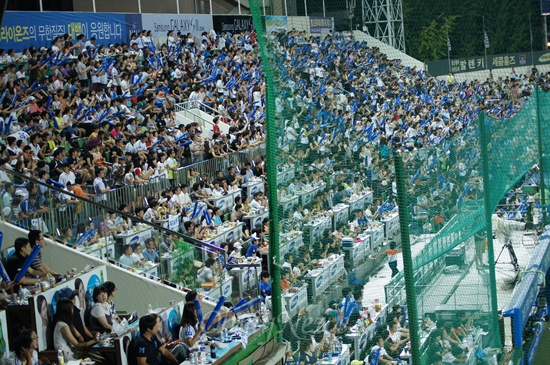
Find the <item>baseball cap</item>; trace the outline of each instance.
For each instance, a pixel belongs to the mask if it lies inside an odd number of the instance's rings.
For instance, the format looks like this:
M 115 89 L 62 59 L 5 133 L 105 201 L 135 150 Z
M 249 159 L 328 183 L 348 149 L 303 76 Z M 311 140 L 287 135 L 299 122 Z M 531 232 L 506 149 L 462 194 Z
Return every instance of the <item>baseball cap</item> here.
M 70 289 L 71 288 L 66 287 L 57 291 L 58 294 L 60 298 L 74 299 L 73 298 L 78 295 L 78 291 Z
M 22 196 L 24 197 L 26 195 L 22 189 L 17 189 L 14 194 L 16 196 Z

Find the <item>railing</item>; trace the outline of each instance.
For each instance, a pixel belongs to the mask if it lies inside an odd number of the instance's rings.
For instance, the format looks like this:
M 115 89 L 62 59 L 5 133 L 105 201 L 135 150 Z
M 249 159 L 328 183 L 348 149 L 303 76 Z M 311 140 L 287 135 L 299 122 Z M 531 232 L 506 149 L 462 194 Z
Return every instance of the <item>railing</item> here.
M 148 196 L 139 186 L 129 186 L 110 192 L 106 199 L 99 202 L 79 197 L 61 187 L 50 185 L 17 173 L 1 168 L 13 181 L 15 177 L 24 182 L 16 187 L 25 193 L 26 197 L 22 202 L 16 201 L 22 213 L 38 211 L 29 217 L 17 212 L 17 206 L 13 204 L 16 209 L 5 209 L 0 212 L 2 219 L 27 230 L 38 229 L 55 240 L 83 252 L 122 266 L 119 262 L 126 244 L 143 246 L 148 239 L 154 239 L 159 245 L 157 252 L 159 256 L 158 262 L 136 263 L 132 269 L 141 272 L 149 278 L 166 280 L 169 284 L 185 285 L 187 279 L 179 269 L 174 270 L 175 265 L 169 264 L 179 262 L 191 252 L 194 259 L 202 260 L 203 251 L 226 253 L 216 245 L 195 239 L 168 228 L 170 219 L 153 223 L 117 210 L 117 204 L 127 199 L 135 199 L 123 202 L 127 204 L 145 204 L 145 202 L 138 202 L 135 197 L 142 194 Z M 167 244 L 176 240 L 186 242 L 185 248 L 174 247 L 170 250 L 164 251 L 160 249 L 161 240 L 166 240 Z M 157 189 L 163 186 L 161 182 L 150 184 Z M 168 216 L 167 218 L 176 219 L 179 229 L 179 216 Z M 30 195 L 37 196 L 36 201 L 28 199 Z M 144 189 L 149 185 L 142 185 Z
M 193 171 L 198 172 L 201 176 L 207 174 L 214 177 L 217 171 L 222 171 L 225 173 L 230 166 L 241 165 L 242 167 L 245 162 L 258 161 L 265 155 L 265 144 L 261 144 L 257 146 L 237 152 L 230 153 L 227 158 L 219 158 L 198 162 L 178 169 L 174 174 L 175 183 L 179 184 L 188 185 L 192 184 L 195 180 L 189 178 L 189 173 Z
M 209 113 L 211 115 L 215 115 L 219 117 L 227 118 L 228 120 L 233 121 L 233 119 L 227 115 L 222 114 L 222 113 L 206 104 L 198 102 L 193 102 L 189 100 L 186 100 L 181 103 L 176 105 L 182 105 L 184 109 L 190 110 L 189 109 L 199 108 L 204 111 Z

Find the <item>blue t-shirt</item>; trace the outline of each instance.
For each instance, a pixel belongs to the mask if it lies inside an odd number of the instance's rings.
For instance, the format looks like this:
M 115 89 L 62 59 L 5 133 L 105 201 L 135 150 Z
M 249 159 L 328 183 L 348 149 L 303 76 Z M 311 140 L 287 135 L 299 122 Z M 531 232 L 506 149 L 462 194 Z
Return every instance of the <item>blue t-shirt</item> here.
M 251 243 L 249 247 L 245 256 L 248 258 L 254 256 L 259 248 L 259 246 L 254 243 Z
M 260 281 L 259 284 L 261 298 L 263 302 L 265 302 L 265 298 L 266 296 L 270 296 L 272 292 L 272 288 L 270 283 L 265 283 L 267 282 Z

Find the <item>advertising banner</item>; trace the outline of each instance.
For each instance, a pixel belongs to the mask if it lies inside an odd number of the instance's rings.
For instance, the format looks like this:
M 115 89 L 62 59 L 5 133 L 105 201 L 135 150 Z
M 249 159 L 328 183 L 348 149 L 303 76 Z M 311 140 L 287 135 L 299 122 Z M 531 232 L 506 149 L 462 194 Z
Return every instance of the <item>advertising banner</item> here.
M 332 18 L 326 17 L 309 17 L 310 19 L 310 33 L 327 33 L 333 29 L 333 27 Z
M 94 302 L 92 297 L 94 288 L 100 285 L 106 280 L 107 275 L 105 266 L 100 266 L 78 276 L 68 281 L 56 285 L 56 286 L 34 296 L 29 298 L 29 304 L 33 307 L 39 344 L 38 351 L 45 351 L 48 347 L 47 339 L 48 327 L 53 320 L 53 317 L 56 311 L 56 304 L 59 299 L 58 291 L 67 287 L 78 292 L 76 299 L 76 307 L 80 309 L 80 314 L 84 321 L 84 314 L 88 308 L 90 310 Z
M 429 75 L 436 76 L 444 75 L 449 72 L 456 73 L 480 71 L 488 69 L 494 69 L 527 66 L 534 64 L 545 64 L 550 63 L 550 52 L 541 52 L 533 52 L 534 59 L 533 60 L 531 52 L 514 53 L 491 55 L 487 55 L 487 64 L 485 64 L 485 56 L 475 56 L 450 60 L 450 70 L 448 60 L 440 60 L 427 63 Z
M 242 15 L 213 15 L 213 29 L 218 33 L 224 32 L 233 34 L 243 32 L 247 30 L 252 31 L 255 29 L 253 23 L 252 16 Z
M 57 36 L 62 36 L 67 33 L 71 36 L 74 43 L 78 34 L 84 34 L 87 39 L 95 37 L 98 45 L 106 45 L 119 42 L 127 42 L 128 36 L 126 18 L 126 14 L 104 13 L 53 12 L 31 12 L 6 12 L 0 32 L 0 42 L 5 50 L 12 48 L 17 52 L 21 52 L 25 48 L 32 46 L 39 47 L 51 47 L 53 39 Z M 140 25 L 138 21 L 133 21 L 136 27 Z
M 173 30 L 175 35 L 179 32 L 186 34 L 191 33 L 196 36 L 200 36 L 204 32 L 208 32 L 213 27 L 211 15 L 197 14 L 141 14 L 142 25 L 145 30 L 152 30 L 152 36 L 156 38 L 165 39 L 161 42 L 165 44 L 168 31 Z
M 10 349 L 9 344 L 8 330 L 7 321 L 6 311 L 2 310 L 1 312 L 0 310 L 0 326 L 1 330 L 0 335 L 0 357 L 2 358 L 8 354 Z
M 286 31 L 287 29 L 287 17 L 285 16 L 266 16 L 265 19 L 265 28 L 268 35 L 272 32 L 279 32 L 277 31 L 282 30 Z

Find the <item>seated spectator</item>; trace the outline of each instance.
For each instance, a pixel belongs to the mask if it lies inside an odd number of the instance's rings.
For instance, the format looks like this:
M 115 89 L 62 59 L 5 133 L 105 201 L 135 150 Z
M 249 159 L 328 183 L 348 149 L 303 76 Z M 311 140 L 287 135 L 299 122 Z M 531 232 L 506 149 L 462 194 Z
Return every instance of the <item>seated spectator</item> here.
M 49 274 L 56 277 L 60 275 L 56 272 L 50 269 L 47 265 L 43 263 L 42 258 L 42 250 L 46 244 L 43 233 L 39 230 L 30 230 L 28 234 L 28 239 L 32 249 L 38 244 L 41 248 L 41 249 L 36 256 L 31 265 L 32 271 L 40 276 L 45 276 Z
M 67 298 L 61 298 L 57 303 L 56 308 L 56 312 L 54 316 L 53 323 L 54 327 L 53 334 L 54 347 L 56 351 L 62 350 L 64 357 L 67 361 L 74 360 L 84 357 L 81 351 L 94 345 L 99 342 L 94 338 L 85 342 L 84 338 L 76 329 L 73 322 L 74 308 L 73 302 Z
M 133 250 L 131 246 L 127 244 L 123 246 L 123 255 L 121 255 L 119 259 L 119 263 L 127 267 L 132 267 L 139 263 L 133 255 Z
M 155 247 L 154 240 L 150 238 L 146 240 L 146 249 L 147 250 L 143 251 L 143 256 L 147 261 L 152 262 L 154 263 L 159 261 L 159 256 L 157 251 Z
M 144 256 L 142 253 L 142 246 L 138 243 L 133 246 L 133 252 L 132 257 L 135 263 L 134 265 L 138 266 L 148 261 Z
M 272 289 L 271 285 L 269 281 L 270 277 L 270 275 L 268 271 L 262 271 L 260 275 L 259 289 L 261 298 L 264 303 L 267 296 L 271 296 Z
M 169 363 L 177 365 L 179 363 L 172 353 L 164 346 L 160 342 L 157 336 L 161 327 L 160 318 L 155 315 L 148 314 L 141 317 L 139 323 L 140 334 L 134 341 L 133 348 L 129 350 L 129 363 L 135 363 L 139 365 L 160 365 L 159 356 L 161 356 L 166 359 Z
M 20 365 L 33 364 L 33 353 L 34 349 L 33 344 L 33 340 L 30 335 L 25 334 L 21 334 L 14 339 L 10 345 L 14 352 L 15 357 L 14 361 L 14 365 Z
M 65 298 L 70 300 L 73 304 L 73 324 L 77 332 L 83 337 L 84 341 L 88 341 L 95 338 L 85 325 L 84 321 L 82 321 L 81 311 L 76 305 L 76 299 L 75 299 L 78 295 L 78 290 L 72 290 L 69 288 L 63 288 L 58 291 L 59 298 Z
M 13 281 L 24 264 L 27 258 L 31 253 L 33 251 L 27 238 L 20 237 L 15 240 L 14 245 L 14 252 L 7 261 L 5 269 L 8 275 L 11 279 Z M 30 269 L 21 280 L 19 284 L 26 285 L 33 285 L 40 282 L 44 280 L 44 277 L 35 278 L 38 274 Z
M 375 344 L 372 348 L 369 355 L 365 360 L 365 364 L 390 364 L 393 362 L 393 358 L 390 356 L 388 354 L 384 348 L 384 336 L 383 334 L 376 337 Z
M 214 287 L 216 284 L 216 280 L 214 276 L 214 271 L 216 263 L 216 260 L 212 258 L 208 258 L 210 259 L 207 259 L 204 266 L 197 276 L 197 282 L 200 284 L 212 284 Z
M 107 302 L 107 291 L 103 285 L 99 285 L 94 288 L 93 293 L 93 299 L 94 303 L 89 315 L 90 330 L 93 331 L 103 333 L 110 333 L 112 330 L 112 324 L 114 319 L 112 314 L 110 305 Z

